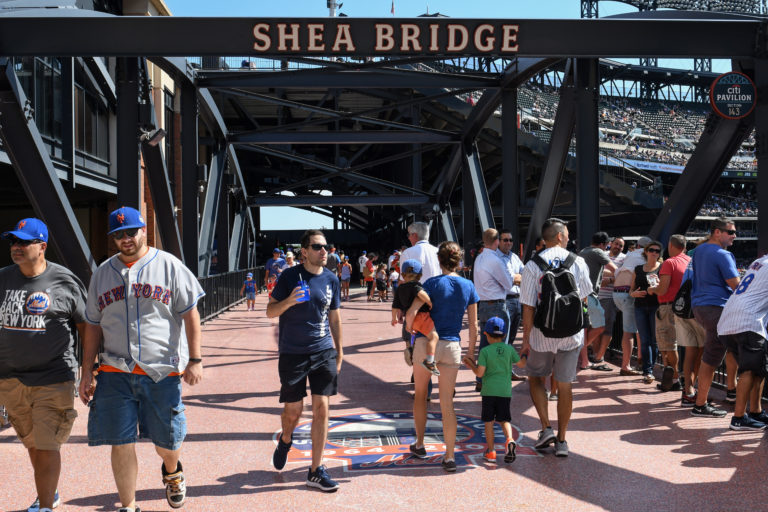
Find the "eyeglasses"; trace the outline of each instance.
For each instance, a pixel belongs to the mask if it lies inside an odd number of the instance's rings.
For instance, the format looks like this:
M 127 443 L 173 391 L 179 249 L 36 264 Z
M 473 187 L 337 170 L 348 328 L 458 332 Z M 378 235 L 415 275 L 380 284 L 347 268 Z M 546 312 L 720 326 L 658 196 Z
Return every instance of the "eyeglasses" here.
M 649 248 L 645 250 L 650 253 L 655 253 L 660 254 L 662 250 L 653 248 Z
M 29 245 L 41 243 L 42 241 L 38 239 L 24 240 L 14 237 L 9 237 L 9 241 L 10 245 L 17 245 L 21 247 L 28 247 Z
M 721 230 L 724 232 L 728 234 L 729 235 L 736 235 L 737 233 L 738 232 L 734 229 L 730 229 L 732 230 Z
M 131 238 L 135 236 L 139 230 L 138 228 L 133 228 L 131 229 L 127 229 L 115 232 L 112 235 L 115 240 L 119 240 L 123 239 L 124 236 L 131 237 Z
M 326 252 L 330 250 L 330 246 L 326 244 L 322 244 L 317 243 L 313 244 L 310 244 L 309 247 L 313 249 L 315 251 L 320 251 L 325 248 Z
M 501 238 L 500 241 L 503 242 L 511 242 L 514 240 L 511 238 Z

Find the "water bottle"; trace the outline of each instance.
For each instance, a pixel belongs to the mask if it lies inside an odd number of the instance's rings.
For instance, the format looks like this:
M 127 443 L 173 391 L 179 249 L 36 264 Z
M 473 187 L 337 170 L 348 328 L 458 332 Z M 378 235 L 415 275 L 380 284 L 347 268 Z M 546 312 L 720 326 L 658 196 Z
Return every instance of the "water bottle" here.
M 297 298 L 297 302 L 301 303 L 306 302 L 310 300 L 310 290 L 307 283 L 302 278 L 301 274 L 299 274 L 299 279 L 298 286 L 302 289 L 303 295 Z

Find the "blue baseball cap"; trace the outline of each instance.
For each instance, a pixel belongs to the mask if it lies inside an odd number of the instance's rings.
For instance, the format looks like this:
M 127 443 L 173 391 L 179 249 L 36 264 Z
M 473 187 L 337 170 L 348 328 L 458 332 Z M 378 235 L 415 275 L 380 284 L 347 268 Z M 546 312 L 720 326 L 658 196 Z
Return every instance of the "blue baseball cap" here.
M 282 252 L 280 248 L 274 248 L 272 252 L 273 254 L 276 253 L 280 254 Z
M 504 320 L 499 317 L 491 317 L 486 323 L 484 328 L 484 332 L 496 336 L 504 336 L 506 333 L 505 328 L 506 328 Z
M 46 224 L 38 218 L 26 218 L 19 221 L 16 226 L 15 230 L 8 231 L 3 233 L 1 237 L 6 238 L 15 237 L 22 240 L 40 240 L 47 243 L 48 239 L 48 230 Z
M 249 272 L 249 273 L 246 274 L 247 279 L 248 278 L 252 278 L 253 276 L 253 274 Z
M 418 274 L 422 274 L 422 266 L 419 260 L 414 259 L 410 259 L 405 261 L 401 264 L 401 271 L 403 274 L 407 273 Z
M 367 251 L 363 250 L 362 253 L 363 255 L 367 254 Z
M 112 234 L 117 231 L 128 229 L 145 227 L 146 224 L 144 219 L 139 211 L 131 207 L 126 207 L 124 206 L 112 212 L 109 217 L 109 230 L 107 234 Z

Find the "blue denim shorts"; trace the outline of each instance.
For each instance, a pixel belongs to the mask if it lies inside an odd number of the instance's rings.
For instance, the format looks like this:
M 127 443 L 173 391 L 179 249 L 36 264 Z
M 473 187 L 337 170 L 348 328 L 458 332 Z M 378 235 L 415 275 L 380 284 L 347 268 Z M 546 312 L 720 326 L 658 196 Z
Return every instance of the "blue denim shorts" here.
M 101 372 L 96 378 L 97 384 L 93 398 L 89 404 L 88 433 L 88 446 L 133 444 L 140 438 L 149 438 L 156 446 L 170 450 L 176 450 L 180 448 L 186 434 L 186 420 L 181 395 L 181 376 L 170 376 L 156 383 L 148 376 L 123 373 Z

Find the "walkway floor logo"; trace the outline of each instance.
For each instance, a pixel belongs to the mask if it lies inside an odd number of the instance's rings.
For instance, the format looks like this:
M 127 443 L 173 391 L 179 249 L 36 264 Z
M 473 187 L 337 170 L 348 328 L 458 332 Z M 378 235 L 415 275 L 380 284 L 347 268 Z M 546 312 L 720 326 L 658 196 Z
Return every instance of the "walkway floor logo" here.
M 343 462 L 346 471 L 365 471 L 399 469 L 412 469 L 416 467 L 440 466 L 445 448 L 443 442 L 441 417 L 439 413 L 428 413 L 425 441 L 428 457 L 422 460 L 409 454 L 409 445 L 415 441 L 412 412 L 381 412 L 330 418 L 328 440 L 324 454 L 326 460 L 339 460 Z M 484 423 L 479 417 L 460 415 L 457 419 L 458 425 L 456 454 L 456 466 L 477 466 L 485 463 L 482 456 L 485 449 Z M 288 462 L 307 464 L 311 459 L 311 421 L 298 425 L 293 436 L 293 447 L 289 453 Z M 540 456 L 535 450 L 526 446 L 518 446 L 517 456 Z M 503 453 L 503 434 L 496 424 L 497 451 Z M 519 429 L 513 425 L 513 436 L 518 443 L 521 436 Z M 278 431 L 273 435 L 273 441 L 277 443 Z

